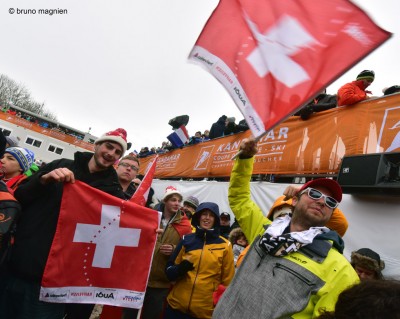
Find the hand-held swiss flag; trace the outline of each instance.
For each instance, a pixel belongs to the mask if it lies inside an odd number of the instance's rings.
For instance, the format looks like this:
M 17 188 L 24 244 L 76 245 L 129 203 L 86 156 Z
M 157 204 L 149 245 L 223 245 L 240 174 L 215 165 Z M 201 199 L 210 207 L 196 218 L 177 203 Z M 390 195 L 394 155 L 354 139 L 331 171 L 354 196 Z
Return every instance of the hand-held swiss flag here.
M 156 168 L 158 158 L 158 154 L 151 163 L 149 163 L 147 170 L 143 179 L 138 188 L 135 192 L 130 201 L 142 206 L 145 206 L 149 193 L 152 182 Z
M 259 137 L 293 113 L 352 66 L 388 39 L 391 34 L 380 28 L 359 8 L 348 0 L 327 0 L 321 1 L 299 0 L 220 0 L 219 4 L 209 19 L 188 58 L 202 65 L 218 79 L 227 90 L 244 116 L 254 136 Z
M 84 183 L 78 181 L 73 184 L 65 183 L 57 227 L 43 277 L 40 300 L 50 302 L 97 303 L 122 306 L 139 309 L 142 305 L 156 239 L 156 230 L 159 225 L 160 216 L 158 212 L 115 197 L 91 187 Z

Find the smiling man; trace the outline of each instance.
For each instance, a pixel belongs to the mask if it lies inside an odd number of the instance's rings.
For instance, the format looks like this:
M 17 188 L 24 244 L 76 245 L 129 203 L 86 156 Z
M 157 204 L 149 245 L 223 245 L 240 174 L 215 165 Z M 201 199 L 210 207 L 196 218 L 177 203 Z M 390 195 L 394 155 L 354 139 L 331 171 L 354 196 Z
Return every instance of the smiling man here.
M 22 206 L 21 216 L 17 224 L 17 231 L 9 265 L 9 273 L 3 276 L 3 280 L 0 284 L 8 292 L 1 297 L 0 312 L 5 319 L 18 318 L 49 318 L 60 319 L 64 317 L 65 311 L 65 304 L 46 303 L 39 300 L 40 285 L 44 270 L 57 226 L 63 192 L 63 183 L 73 183 L 78 180 L 114 196 L 124 199 L 123 192 L 113 165 L 123 154 L 127 150 L 126 132 L 123 128 L 106 133 L 96 140 L 94 153 L 86 152 L 76 152 L 73 160 L 67 159 L 60 159 L 49 163 L 19 186 L 15 192 L 15 196 Z M 70 312 L 67 318 L 88 318 L 94 305 L 81 305 L 77 307 L 71 307 L 71 312 L 76 308 L 78 313 L 73 316 Z
M 250 183 L 254 160 L 253 156 L 257 153 L 257 146 L 254 139 L 244 139 L 241 145 L 241 155 L 236 161 L 232 171 L 229 189 L 229 204 L 246 237 L 252 244 L 232 282 L 220 300 L 213 314 L 213 318 L 224 319 L 255 318 L 316 318 L 322 310 L 333 311 L 339 293 L 359 281 L 354 269 L 342 254 L 343 242 L 337 233 L 329 230 L 325 225 L 343 197 L 339 183 L 327 178 L 316 179 L 304 184 L 293 198 L 293 211 L 292 216 L 287 215 L 275 218 L 273 223 L 265 217 L 259 207 L 251 200 Z

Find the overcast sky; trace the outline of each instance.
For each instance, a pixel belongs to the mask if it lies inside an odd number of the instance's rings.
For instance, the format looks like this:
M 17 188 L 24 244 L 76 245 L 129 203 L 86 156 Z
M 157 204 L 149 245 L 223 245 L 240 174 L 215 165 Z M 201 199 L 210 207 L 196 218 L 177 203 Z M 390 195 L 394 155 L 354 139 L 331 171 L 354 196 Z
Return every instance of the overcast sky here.
M 168 124 L 169 119 L 184 114 L 191 116 L 187 128 L 191 136 L 195 131 L 208 129 L 223 114 L 236 117 L 237 122 L 243 118 L 225 89 L 207 72 L 187 60 L 188 55 L 208 18 L 217 4 L 218 0 L 112 0 L 2 0 L 0 4 L 0 28 L 1 32 L 0 73 L 4 74 L 27 87 L 36 101 L 45 103 L 46 108 L 57 116 L 60 122 L 84 131 L 91 127 L 91 134 L 98 135 L 121 126 L 128 131 L 128 139 L 138 151 L 144 146 L 159 146 L 173 130 Z M 361 0 L 356 2 L 383 28 L 395 34 L 392 38 L 345 74 L 328 88 L 328 93 L 335 93 L 342 84 L 354 80 L 357 74 L 364 69 L 373 69 L 376 74 L 376 79 L 369 89 L 377 96 L 382 95 L 382 88 L 400 83 L 399 55 L 400 51 L 400 23 L 396 0 Z M 18 14 L 17 9 L 58 9 L 67 9 L 66 15 Z M 10 8 L 15 9 L 15 14 L 10 14 Z

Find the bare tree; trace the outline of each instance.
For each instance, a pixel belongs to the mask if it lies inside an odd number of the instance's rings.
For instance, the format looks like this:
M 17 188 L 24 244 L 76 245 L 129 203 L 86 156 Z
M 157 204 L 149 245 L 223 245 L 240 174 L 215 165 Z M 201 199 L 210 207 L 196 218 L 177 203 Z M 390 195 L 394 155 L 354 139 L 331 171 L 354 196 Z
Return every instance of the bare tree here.
M 0 105 L 2 108 L 9 107 L 14 105 L 36 114 L 46 117 L 52 120 L 57 121 L 56 117 L 53 113 L 49 111 L 44 108 L 44 102 L 40 103 L 32 99 L 31 94 L 25 86 L 17 83 L 6 75 L 0 74 Z

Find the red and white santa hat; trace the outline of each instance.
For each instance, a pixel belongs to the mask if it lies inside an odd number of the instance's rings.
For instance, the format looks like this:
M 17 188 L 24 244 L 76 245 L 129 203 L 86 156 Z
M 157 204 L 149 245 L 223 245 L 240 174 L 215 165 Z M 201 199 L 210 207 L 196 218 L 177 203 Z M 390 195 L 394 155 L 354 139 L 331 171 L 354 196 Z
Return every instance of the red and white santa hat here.
M 127 132 L 122 128 L 117 128 L 116 130 L 108 132 L 104 134 L 94 142 L 97 144 L 105 141 L 109 141 L 114 142 L 120 144 L 123 150 L 124 154 L 127 149 Z
M 165 191 L 163 198 L 164 203 L 165 202 L 173 195 L 178 195 L 182 201 L 182 194 L 173 186 L 168 186 Z

